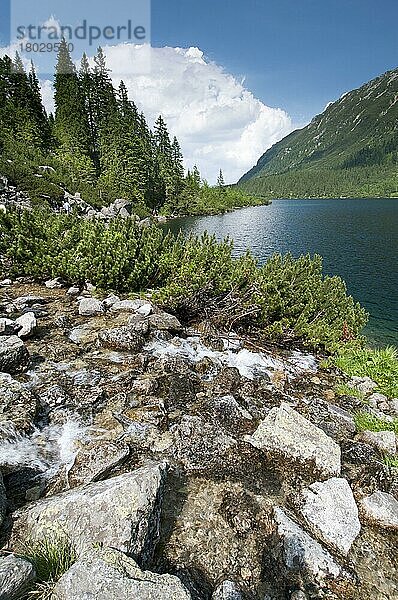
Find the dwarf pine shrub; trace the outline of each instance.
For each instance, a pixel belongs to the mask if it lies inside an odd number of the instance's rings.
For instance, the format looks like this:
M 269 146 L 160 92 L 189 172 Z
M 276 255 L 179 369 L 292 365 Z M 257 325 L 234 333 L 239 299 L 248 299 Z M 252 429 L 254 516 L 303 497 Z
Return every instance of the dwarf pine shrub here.
M 66 282 L 79 284 L 89 280 L 99 288 L 129 293 L 153 289 L 155 300 L 184 318 L 209 316 L 209 306 L 217 316 L 217 324 L 230 328 L 240 326 L 260 328 L 266 336 L 277 342 L 300 344 L 313 348 L 324 348 L 334 352 L 343 342 L 357 338 L 367 319 L 365 311 L 348 295 L 344 282 L 338 277 L 324 277 L 321 257 L 308 255 L 295 259 L 290 255 L 275 255 L 260 268 L 250 252 L 239 258 L 232 257 L 232 241 L 217 242 L 214 236 L 206 234 L 200 237 L 166 234 L 158 227 L 141 227 L 132 219 L 116 219 L 108 223 L 98 219 L 81 219 L 74 215 L 58 215 L 48 211 L 37 210 L 30 212 L 11 211 L 0 215 L 0 254 L 10 276 L 28 275 L 39 278 L 62 277 Z

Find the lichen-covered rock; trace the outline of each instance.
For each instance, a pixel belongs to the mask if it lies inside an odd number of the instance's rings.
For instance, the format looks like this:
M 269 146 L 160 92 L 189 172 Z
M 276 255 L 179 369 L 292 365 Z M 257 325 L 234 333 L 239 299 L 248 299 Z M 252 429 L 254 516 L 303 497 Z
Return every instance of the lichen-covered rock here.
M 129 447 L 121 443 L 114 443 L 110 441 L 102 440 L 103 441 L 92 442 L 81 447 L 77 454 L 73 465 L 68 473 L 68 479 L 70 486 L 77 486 L 99 480 L 103 478 L 110 473 L 128 457 L 129 453 Z
M 3 428 L 4 436 L 0 433 L 0 438 L 7 435 L 7 428 L 11 427 L 18 433 L 22 432 L 25 433 L 30 430 L 37 413 L 37 402 L 35 396 L 23 385 L 9 374 L 5 373 L 0 373 L 0 424 Z
M 371 522 L 381 527 L 398 531 L 398 501 L 391 495 L 387 493 L 378 491 L 362 499 L 361 506 L 364 517 Z
M 103 314 L 105 311 L 105 309 L 102 301 L 90 297 L 88 298 L 82 298 L 79 302 L 79 315 L 84 316 L 93 316 Z
M 122 553 L 112 549 L 105 549 L 90 552 L 77 561 L 59 581 L 55 587 L 54 594 L 56 600 L 81 600 L 90 598 L 90 600 L 191 600 L 191 596 L 178 577 L 166 574 L 161 575 L 147 571 L 142 571 L 134 561 Z
M 320 544 L 304 531 L 300 526 L 287 516 L 283 510 L 275 507 L 274 514 L 277 527 L 277 535 L 282 544 L 283 551 L 282 558 L 287 569 L 294 571 L 298 571 L 310 576 L 317 585 L 327 578 L 337 578 L 341 572 L 341 568 L 335 561 L 328 551 L 323 548 Z
M 304 467 L 314 468 L 324 478 L 339 475 L 341 468 L 341 454 L 339 445 L 337 444 L 319 428 L 315 426 L 286 403 L 282 403 L 279 408 L 273 408 L 259 426 L 252 436 L 245 436 L 246 441 L 265 452 L 275 453 L 287 461 L 300 464 Z
M 243 598 L 241 591 L 239 587 L 234 581 L 226 580 L 219 585 L 214 592 L 212 596 L 212 600 L 242 600 Z
M 26 560 L 9 554 L 8 556 L 0 557 L 0 600 L 19 600 L 25 592 L 27 592 L 31 584 L 36 579 L 35 570 L 32 564 Z
M 37 325 L 36 315 L 32 312 L 27 312 L 21 316 L 16 319 L 16 323 L 22 328 L 18 332 L 18 337 L 23 338 L 28 338 L 33 332 Z
M 126 300 L 118 301 L 112 304 L 110 311 L 115 313 L 120 312 L 136 312 L 145 302 L 139 299 L 133 300 Z
M 140 351 L 144 345 L 145 341 L 143 337 L 140 333 L 136 333 L 134 330 L 127 326 L 125 326 L 102 331 L 98 334 L 98 341 L 99 345 L 105 348 L 111 348 L 117 350 L 123 350 L 135 353 Z
M 353 376 L 348 383 L 349 387 L 353 387 L 362 393 L 366 395 L 370 394 L 377 388 L 377 384 L 370 378 L 366 376 L 365 377 Z
M 394 431 L 382 431 L 376 432 L 368 431 L 364 431 L 361 435 L 361 440 L 366 443 L 371 445 L 379 450 L 380 452 L 391 455 L 395 455 L 397 450 L 396 439 Z
M 302 494 L 300 511 L 312 532 L 324 542 L 345 555 L 349 552 L 352 544 L 360 532 L 361 527 L 358 515 L 358 510 L 350 487 L 346 479 L 340 478 L 332 478 L 324 482 L 317 482 L 309 486 Z
M 14 525 L 12 535 L 14 544 L 27 539 L 39 540 L 46 536 L 69 536 L 79 553 L 90 548 L 95 544 L 109 545 L 144 561 L 151 557 L 158 537 L 158 532 L 163 485 L 165 478 L 166 467 L 164 462 L 141 468 L 133 472 L 66 492 L 31 504 L 14 514 Z
M 13 335 L 11 336 L 0 336 L 0 372 L 11 373 L 15 373 L 25 371 L 29 362 L 29 353 L 23 342 L 19 337 Z
M 178 332 L 182 330 L 181 324 L 177 318 L 173 315 L 163 312 L 150 315 L 149 320 L 151 328 L 155 330 Z

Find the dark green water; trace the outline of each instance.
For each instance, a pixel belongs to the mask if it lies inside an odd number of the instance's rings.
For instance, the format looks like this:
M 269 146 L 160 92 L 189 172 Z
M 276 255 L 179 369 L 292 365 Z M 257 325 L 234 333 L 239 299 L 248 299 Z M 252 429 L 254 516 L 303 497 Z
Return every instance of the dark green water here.
M 176 219 L 166 225 L 176 233 L 180 228 L 186 233 L 200 234 L 206 230 L 221 239 L 228 236 L 234 240 L 235 254 L 239 255 L 248 248 L 263 262 L 275 252 L 285 253 L 289 251 L 295 256 L 305 253 L 320 253 L 324 258 L 325 273 L 341 275 L 345 280 L 349 291 L 370 313 L 370 321 L 365 332 L 371 341 L 378 344 L 393 344 L 398 346 L 398 199 L 361 199 L 357 200 L 332 199 L 328 200 L 275 200 L 271 206 L 242 209 L 225 215 Z

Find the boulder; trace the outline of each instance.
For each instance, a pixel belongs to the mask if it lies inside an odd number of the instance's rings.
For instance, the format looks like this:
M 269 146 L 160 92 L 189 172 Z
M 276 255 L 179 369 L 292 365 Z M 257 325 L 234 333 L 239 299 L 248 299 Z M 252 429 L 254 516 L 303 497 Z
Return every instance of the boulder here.
M 78 296 L 80 292 L 80 289 L 74 285 L 67 290 L 67 295 L 72 296 Z
M 317 585 L 327 578 L 336 578 L 341 574 L 341 569 L 330 554 L 315 540 L 300 527 L 300 526 L 287 516 L 283 510 L 279 508 L 274 508 L 274 515 L 277 527 L 277 536 L 282 544 L 282 559 L 286 568 L 292 571 L 304 572 L 310 576 Z
M 391 495 L 387 493 L 379 491 L 375 491 L 372 495 L 363 498 L 361 505 L 364 517 L 371 522 L 383 528 L 390 529 L 398 531 L 398 501 Z
M 89 552 L 78 560 L 57 583 L 53 594 L 57 600 L 81 600 L 90 598 L 90 600 L 191 600 L 191 596 L 180 580 L 175 576 L 166 574 L 162 575 L 146 571 L 142 571 L 132 559 L 113 549 L 103 549 Z
M 11 335 L 15 335 L 20 331 L 21 327 L 19 324 L 14 321 L 10 319 L 6 318 L 0 318 L 0 335 L 5 335 L 9 336 Z
M 245 440 L 254 446 L 266 452 L 274 453 L 283 459 L 294 464 L 298 463 L 304 467 L 314 468 L 324 478 L 339 475 L 341 468 L 341 454 L 339 445 L 337 444 L 319 428 L 315 426 L 286 403 L 282 403 L 280 407 L 272 409 L 251 437 L 246 435 Z
M 79 315 L 84 316 L 93 316 L 103 314 L 105 311 L 103 303 L 99 300 L 94 298 L 88 297 L 90 298 L 82 298 L 79 302 Z
M 151 329 L 155 330 L 176 332 L 180 332 L 182 329 L 181 323 L 179 321 L 175 316 L 164 312 L 150 315 L 149 320 Z
M 142 316 L 147 317 L 153 312 L 153 308 L 151 304 L 147 302 L 148 303 L 143 304 L 136 312 Z
M 395 455 L 397 450 L 396 439 L 394 431 L 381 431 L 377 432 L 369 431 L 365 431 L 360 435 L 360 440 L 376 448 L 382 453 L 391 455 Z
M 142 335 L 135 332 L 127 326 L 123 326 L 117 328 L 101 331 L 98 335 L 98 342 L 101 347 L 114 349 L 115 350 L 127 351 L 135 353 L 140 351 L 144 345 L 145 341 Z
M 110 309 L 111 312 L 136 312 L 145 302 L 139 299 L 131 300 L 127 299 L 113 303 Z
M 353 376 L 348 383 L 348 386 L 358 390 L 365 395 L 371 394 L 378 386 L 372 379 L 366 376 L 364 377 Z
M 26 312 L 14 321 L 22 328 L 18 332 L 18 337 L 23 338 L 28 338 L 33 332 L 37 325 L 36 315 L 32 312 Z
M 113 547 L 140 559 L 144 562 L 151 558 L 158 538 L 160 511 L 166 468 L 164 463 L 156 463 L 127 474 L 64 492 L 29 505 L 14 513 L 14 523 L 12 538 L 14 544 L 27 539 L 38 541 L 47 536 L 68 536 L 74 544 L 79 554 L 97 544 Z
M 149 322 L 147 318 L 143 316 L 137 311 L 137 313 L 131 316 L 128 321 L 128 326 L 131 331 L 138 333 L 145 336 L 149 330 Z
M 10 554 L 9 556 L 0 557 L 0 600 L 19 600 L 28 591 L 30 586 L 35 581 L 35 570 L 32 564 L 28 561 Z
M 240 589 L 236 583 L 230 580 L 226 580 L 221 583 L 216 589 L 213 594 L 211 600 L 244 600 Z
M 103 441 L 91 442 L 80 448 L 77 454 L 73 465 L 68 473 L 68 479 L 70 486 L 76 486 L 97 481 L 107 476 L 110 472 L 124 461 L 129 455 L 129 447 L 120 443 L 116 444 L 110 441 Z
M 3 429 L 11 426 L 16 433 L 27 433 L 31 428 L 37 412 L 37 401 L 35 397 L 26 387 L 6 373 L 0 373 L 0 425 Z
M 313 533 L 324 542 L 343 554 L 347 555 L 353 542 L 359 534 L 361 527 L 358 515 L 358 510 L 350 487 L 346 479 L 334 477 L 324 482 L 317 482 L 311 485 L 302 494 L 300 511 L 306 522 Z
M 26 370 L 29 363 L 29 353 L 23 342 L 19 337 L 14 335 L 10 336 L 0 336 L 0 372 L 11 373 L 17 373 Z
M 46 281 L 45 284 L 46 288 L 51 289 L 59 289 L 63 287 L 63 283 L 61 278 L 59 277 Z

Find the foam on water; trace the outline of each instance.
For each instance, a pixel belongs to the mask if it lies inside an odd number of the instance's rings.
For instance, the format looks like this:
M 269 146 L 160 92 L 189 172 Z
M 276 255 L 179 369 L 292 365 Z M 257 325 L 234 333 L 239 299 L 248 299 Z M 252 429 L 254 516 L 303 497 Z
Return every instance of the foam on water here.
M 63 467 L 70 468 L 73 464 L 77 452 L 78 442 L 88 438 L 88 428 L 83 426 L 76 420 L 72 418 L 62 425 L 49 425 L 40 430 L 36 428 L 30 436 L 19 434 L 11 425 L 0 426 L 0 467 L 13 470 L 26 467 L 32 468 L 50 477 Z
M 198 362 L 207 357 L 219 365 L 224 366 L 236 367 L 239 371 L 240 375 L 249 379 L 271 374 L 276 371 L 283 371 L 293 377 L 304 371 L 317 372 L 317 365 L 314 356 L 295 351 L 287 359 L 283 360 L 261 352 L 252 352 L 244 348 L 239 349 L 241 344 L 235 339 L 224 343 L 226 349 L 222 352 L 210 349 L 201 342 L 199 337 L 192 336 L 184 340 L 176 339 L 170 341 L 158 340 L 152 341 L 145 347 L 146 351 L 151 352 L 155 357 L 174 356 L 184 358 L 194 363 Z

